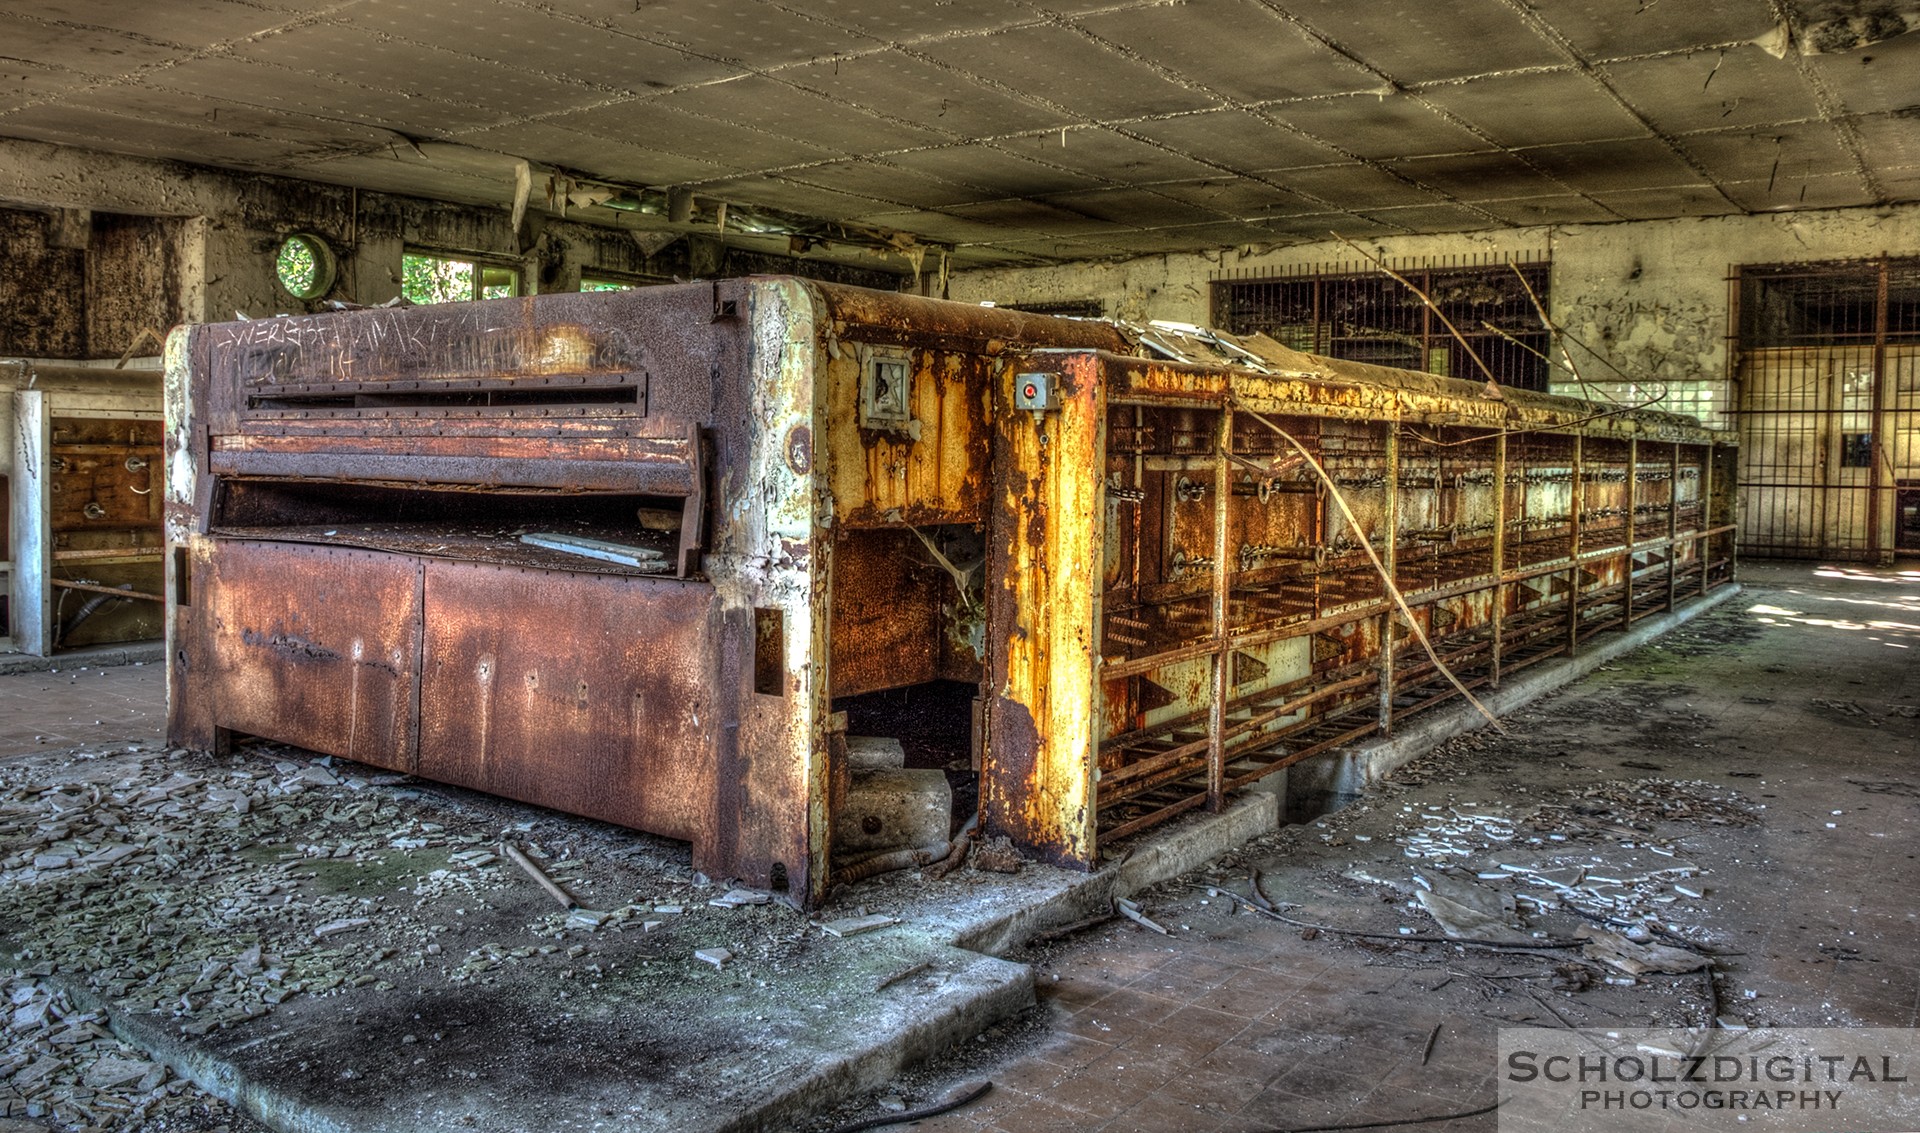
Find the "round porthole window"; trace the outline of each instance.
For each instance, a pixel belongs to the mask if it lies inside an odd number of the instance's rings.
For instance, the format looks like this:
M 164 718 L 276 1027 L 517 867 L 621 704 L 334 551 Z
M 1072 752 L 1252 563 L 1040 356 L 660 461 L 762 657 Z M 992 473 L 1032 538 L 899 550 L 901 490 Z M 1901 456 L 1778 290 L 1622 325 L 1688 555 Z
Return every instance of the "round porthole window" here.
M 286 237 L 277 251 L 275 265 L 276 279 L 288 293 L 298 299 L 309 300 L 320 298 L 332 288 L 336 278 L 336 260 L 330 248 L 320 237 L 305 232 Z

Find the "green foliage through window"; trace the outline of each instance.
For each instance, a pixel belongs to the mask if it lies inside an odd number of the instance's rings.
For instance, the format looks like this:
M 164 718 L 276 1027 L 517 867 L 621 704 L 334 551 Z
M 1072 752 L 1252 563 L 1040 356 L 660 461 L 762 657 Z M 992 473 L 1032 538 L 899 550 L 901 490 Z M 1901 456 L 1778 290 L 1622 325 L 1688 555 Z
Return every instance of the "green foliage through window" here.
M 512 297 L 520 293 L 519 272 L 512 268 L 466 260 L 408 252 L 403 256 L 402 295 L 414 304 L 430 304 L 481 299 Z

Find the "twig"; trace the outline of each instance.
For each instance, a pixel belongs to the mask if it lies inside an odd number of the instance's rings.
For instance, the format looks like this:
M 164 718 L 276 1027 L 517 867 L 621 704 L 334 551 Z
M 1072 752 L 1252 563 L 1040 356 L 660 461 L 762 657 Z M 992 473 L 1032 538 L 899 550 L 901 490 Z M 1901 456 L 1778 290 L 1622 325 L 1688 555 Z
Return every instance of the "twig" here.
M 1293 446 L 1320 477 L 1353 532 L 1356 541 L 1382 579 L 1387 592 L 1398 607 L 1406 624 L 1435 667 L 1487 721 L 1495 731 L 1504 736 L 1509 734 L 1494 714 L 1481 703 L 1442 660 L 1392 577 L 1371 545 L 1367 535 L 1334 480 L 1300 442 L 1265 416 L 1246 407 L 1235 397 L 1233 401 L 1236 408 L 1246 413 Z
M 1502 1103 L 1498 1100 L 1492 1104 L 1473 1110 L 1447 1114 L 1440 1114 L 1411 1118 L 1362 1123 L 1343 1124 L 1263 1130 L 1258 1133 L 1338 1133 L 1342 1131 L 1374 1129 L 1437 1123 L 1478 1116 L 1495 1111 Z
M 922 1109 L 864 1119 L 837 1127 L 832 1133 L 855 1133 L 859 1131 L 922 1120 L 950 1112 L 969 1104 L 988 1092 L 992 1087 L 991 1081 L 986 1081 L 949 1101 Z
M 1257 868 L 1250 868 L 1248 877 L 1251 899 L 1256 906 L 1267 912 L 1278 912 L 1277 907 L 1263 894 L 1259 881 L 1259 874 Z
M 1233 900 L 1263 916 L 1297 927 L 1354 937 L 1420 943 L 1433 943 L 1483 949 L 1510 954 L 1538 954 L 1561 962 L 1564 958 L 1542 950 L 1549 949 L 1575 949 L 1584 947 L 1585 942 L 1549 939 L 1521 944 L 1510 944 L 1440 936 L 1410 935 L 1343 928 L 1299 920 L 1280 913 L 1260 909 L 1246 898 L 1217 886 L 1189 885 L 1193 890 L 1214 892 Z
M 1424 1045 L 1421 1061 L 1421 1065 L 1427 1065 L 1442 1029 L 1443 1024 L 1435 1024 Z
M 1141 926 L 1162 935 L 1171 935 L 1170 931 L 1142 913 L 1137 905 L 1124 898 L 1116 899 L 1115 908 L 1120 915 Z
M 1720 1029 L 1721 1000 L 1717 988 L 1713 963 L 1711 959 L 1706 966 L 1701 969 L 1708 1001 L 1708 1009 L 1706 1029 Z
M 1357 252 L 1382 272 L 1401 284 L 1416 296 L 1429 311 L 1442 323 L 1488 380 L 1497 385 L 1497 379 L 1472 346 L 1428 295 L 1400 274 L 1387 267 L 1384 261 L 1374 256 L 1338 232 L 1332 232 L 1333 236 Z
M 877 983 L 873 989 L 875 993 L 930 969 L 932 965 L 930 961 L 922 961 L 889 975 Z
M 568 910 L 579 909 L 579 902 L 555 882 L 514 843 L 502 840 L 500 844 L 502 853 L 516 864 Z
M 1556 1008 L 1529 988 L 1523 988 L 1527 995 L 1539 1005 L 1549 1012 L 1560 1022 L 1570 1030 L 1579 1030 L 1578 1026 L 1571 1021 Z

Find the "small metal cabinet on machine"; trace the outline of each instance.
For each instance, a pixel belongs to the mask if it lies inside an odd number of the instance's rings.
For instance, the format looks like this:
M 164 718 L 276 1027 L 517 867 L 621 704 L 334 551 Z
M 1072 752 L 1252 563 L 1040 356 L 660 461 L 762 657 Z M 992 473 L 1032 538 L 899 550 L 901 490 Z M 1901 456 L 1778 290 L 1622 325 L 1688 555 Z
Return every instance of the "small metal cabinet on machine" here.
M 146 369 L 113 369 L 56 363 L 0 362 L 0 492 L 0 569 L 5 578 L 0 650 L 46 656 L 64 648 L 159 639 L 163 634 L 163 420 L 160 372 Z

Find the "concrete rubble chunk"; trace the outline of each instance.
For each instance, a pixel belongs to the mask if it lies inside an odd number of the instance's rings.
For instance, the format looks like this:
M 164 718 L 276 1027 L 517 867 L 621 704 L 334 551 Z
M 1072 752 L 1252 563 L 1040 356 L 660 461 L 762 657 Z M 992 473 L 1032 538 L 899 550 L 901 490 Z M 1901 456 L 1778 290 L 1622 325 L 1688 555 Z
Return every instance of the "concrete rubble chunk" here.
M 721 908 L 735 908 L 744 906 L 769 904 L 771 897 L 766 893 L 743 889 L 734 889 L 723 895 L 709 900 L 709 906 Z
M 325 939 L 332 936 L 368 927 L 371 923 L 370 918 L 358 917 L 330 921 L 315 928 L 313 934 L 316 939 Z
M 696 950 L 694 954 L 695 959 L 712 965 L 716 970 L 721 969 L 733 958 L 733 953 L 725 948 L 715 947 Z
M 820 927 L 829 935 L 841 938 L 858 935 L 901 923 L 899 919 L 883 915 L 864 916 L 838 919 L 823 923 Z
M 848 735 L 845 740 L 848 767 L 853 770 L 898 769 L 905 767 L 905 752 L 900 740 L 892 737 L 854 736 Z
M 84 1084 L 95 1089 L 115 1089 L 143 1079 L 155 1068 L 150 1061 L 126 1059 L 114 1056 L 107 1056 L 96 1061 L 86 1072 L 83 1077 Z

